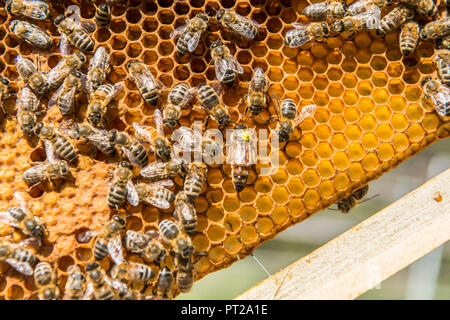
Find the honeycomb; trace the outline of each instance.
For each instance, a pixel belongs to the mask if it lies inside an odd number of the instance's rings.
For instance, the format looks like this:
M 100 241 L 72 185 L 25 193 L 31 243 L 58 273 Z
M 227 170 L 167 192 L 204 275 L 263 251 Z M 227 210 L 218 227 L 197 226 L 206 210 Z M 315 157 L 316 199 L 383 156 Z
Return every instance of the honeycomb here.
M 111 83 L 125 80 L 125 89 L 113 103 L 111 127 L 133 133 L 132 124 L 134 120 L 149 125 L 155 107 L 144 103 L 134 83 L 127 78 L 126 63 L 132 59 L 141 59 L 168 89 L 184 81 L 193 86 L 215 80 L 215 71 L 211 63 L 209 45 L 221 36 L 245 70 L 233 88 L 224 88 L 222 99 L 229 109 L 232 120 L 238 122 L 246 107 L 240 103 L 247 91 L 253 70 L 258 66 L 265 71 L 271 83 L 270 94 L 281 99 L 290 98 L 303 106 L 313 103 L 319 107 L 314 116 L 301 123 L 289 142 L 278 150 L 280 168 L 270 176 L 258 176 L 262 164 L 253 166 L 247 187 L 237 195 L 233 188 L 230 165 L 210 165 L 207 175 L 207 182 L 195 204 L 198 216 L 198 227 L 192 238 L 196 251 L 208 253 L 195 259 L 195 280 L 228 266 L 251 253 L 253 249 L 292 225 L 327 207 L 386 172 L 432 143 L 449 135 L 449 119 L 442 119 L 422 100 L 421 79 L 435 75 L 434 56 L 435 43 L 421 42 L 413 55 L 406 58 L 400 54 L 397 31 L 382 37 L 371 31 L 357 34 L 354 38 L 330 38 L 323 42 L 313 42 L 300 48 L 289 48 L 283 44 L 283 35 L 293 27 L 290 23 L 307 21 L 300 14 L 309 1 L 271 0 L 232 0 L 148 1 L 130 0 L 113 5 L 111 26 L 98 28 L 93 34 L 97 46 L 103 46 L 110 52 L 112 68 L 107 81 Z M 94 239 L 84 242 L 78 236 L 88 230 L 99 232 L 113 213 L 108 209 L 105 201 L 111 173 L 118 159 L 92 158 L 93 147 L 87 143 L 78 143 L 79 162 L 71 167 L 73 178 L 54 185 L 41 185 L 30 190 L 20 176 L 35 161 L 45 161 L 45 153 L 37 137 L 21 139 L 16 120 L 3 117 L 0 126 L 0 212 L 16 204 L 13 195 L 15 191 L 28 192 L 26 198 L 30 210 L 46 224 L 49 236 L 37 253 L 38 258 L 51 263 L 58 269 L 58 284 L 64 289 L 69 266 L 77 264 L 83 267 L 94 260 L 92 250 Z M 170 39 L 170 32 L 185 23 L 185 16 L 192 17 L 201 11 L 213 16 L 219 8 L 231 9 L 263 25 L 256 41 L 239 38 L 222 28 L 212 19 L 207 33 L 193 54 L 179 58 L 176 53 L 174 40 Z M 60 61 L 59 42 L 60 36 L 51 21 L 33 21 L 52 35 L 53 45 L 50 51 L 38 51 L 9 32 L 8 26 L 12 19 L 7 13 L 1 0 L 0 19 L 0 73 L 12 81 L 18 78 L 14 60 L 18 53 L 38 62 L 41 71 L 48 71 Z M 5 263 L 0 263 L 0 299 L 37 299 L 36 287 L 32 277 L 25 277 Z M 171 218 L 172 208 L 163 211 L 143 204 L 126 208 L 126 225 L 129 230 L 144 231 L 156 229 L 160 220 Z M 255 128 L 266 128 L 270 117 L 276 114 L 273 104 L 251 122 Z M 206 118 L 204 114 L 191 108 L 184 109 L 181 125 L 190 125 L 193 120 Z M 25 238 L 20 232 L 6 225 L 0 225 L 0 237 L 11 237 L 17 242 Z M 56 106 L 48 110 L 44 120 L 56 125 L 64 121 Z M 93 19 L 95 12 L 94 4 L 84 3 L 81 9 L 82 19 Z M 76 121 L 81 121 L 86 117 L 87 99 L 81 96 Z M 62 14 L 71 1 L 58 1 L 53 6 L 54 16 Z M 15 99 L 4 102 L 8 112 L 15 115 Z M 107 270 L 111 265 L 111 261 L 104 259 L 100 264 Z M 130 261 L 143 262 L 138 256 L 127 254 Z M 44 97 L 40 103 L 44 109 L 49 97 Z M 182 178 L 176 178 L 176 189 L 182 184 Z M 216 127 L 215 121 L 208 121 L 208 127 Z M 159 266 L 151 265 L 156 274 Z M 23 85 L 19 80 L 15 85 L 19 88 Z

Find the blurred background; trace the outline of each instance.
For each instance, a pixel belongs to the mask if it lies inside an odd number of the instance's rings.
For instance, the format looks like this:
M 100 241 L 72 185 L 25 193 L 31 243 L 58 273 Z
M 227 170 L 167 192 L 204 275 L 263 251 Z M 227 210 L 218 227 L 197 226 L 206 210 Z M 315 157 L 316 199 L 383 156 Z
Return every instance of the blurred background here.
M 434 144 L 376 180 L 370 183 L 368 198 L 379 193 L 379 196 L 361 204 L 347 214 L 343 214 L 338 211 L 324 210 L 315 214 L 307 220 L 289 228 L 274 238 L 255 249 L 254 254 L 271 274 L 275 273 L 328 242 L 334 238 L 415 189 L 431 178 L 437 175 L 450 167 L 450 139 L 445 139 Z M 378 286 L 362 295 L 357 299 L 450 299 L 450 243 L 446 243 L 403 270 L 387 279 Z M 208 275 L 194 284 L 193 290 L 189 293 L 179 295 L 176 300 L 191 299 L 232 299 L 267 277 L 267 276 L 252 257 L 247 257 L 228 268 Z

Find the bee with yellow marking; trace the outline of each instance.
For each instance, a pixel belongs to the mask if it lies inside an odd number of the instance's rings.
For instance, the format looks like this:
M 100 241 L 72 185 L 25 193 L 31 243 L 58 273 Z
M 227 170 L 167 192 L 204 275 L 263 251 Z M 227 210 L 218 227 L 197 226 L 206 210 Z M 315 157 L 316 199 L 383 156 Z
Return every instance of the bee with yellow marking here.
M 217 19 L 220 24 L 225 28 L 229 28 L 240 35 L 244 37 L 249 39 L 253 39 L 257 37 L 260 26 L 257 22 L 251 19 L 242 16 L 238 14 L 233 10 L 228 10 L 220 9 L 217 14 Z
M 149 142 L 151 147 L 152 152 L 160 159 L 166 162 L 170 160 L 172 153 L 172 149 L 170 145 L 170 141 L 165 137 L 164 131 L 163 118 L 159 109 L 155 109 L 153 116 L 153 122 L 155 123 L 156 129 L 146 126 L 141 125 L 136 122 L 132 123 L 135 130 L 135 135 L 139 140 Z
M 136 190 L 140 201 L 148 203 L 158 208 L 163 209 L 169 209 L 170 203 L 175 200 L 175 196 L 172 191 L 164 187 L 169 187 L 173 186 L 173 182 L 170 180 L 164 180 L 150 184 L 140 183 L 136 186 Z
M 25 21 L 15 20 L 10 23 L 9 29 L 11 33 L 33 46 L 43 49 L 49 49 L 52 45 L 52 41 L 50 36 L 43 30 L 37 26 Z
M 380 26 L 377 30 L 377 34 L 383 35 L 395 30 L 405 23 L 405 22 L 414 18 L 414 9 L 404 6 L 397 6 L 383 17 L 380 22 Z
M 177 54 L 180 58 L 190 52 L 193 52 L 197 47 L 201 38 L 202 34 L 207 30 L 208 26 L 209 20 L 207 15 L 203 13 L 198 13 L 194 18 L 190 20 L 186 18 L 186 23 L 173 31 L 170 35 L 171 38 L 175 38 L 178 37 L 178 41 L 176 46 L 177 50 Z
M 70 45 L 74 46 L 80 50 L 86 52 L 93 52 L 95 44 L 91 37 L 90 37 L 89 33 L 93 32 L 96 28 L 94 23 L 86 21 L 80 24 L 81 18 L 79 12 L 75 12 L 72 16 L 68 17 L 63 15 L 58 16 L 54 21 L 54 23 L 57 27 L 58 30 L 61 35 L 60 45 L 61 51 L 64 54 L 70 52 Z
M 186 167 L 185 163 L 181 160 L 177 159 L 173 159 L 167 162 L 154 162 L 145 167 L 141 169 L 140 175 L 143 177 L 152 181 L 165 179 L 174 177 L 185 172 L 186 171 Z
M 83 88 L 82 81 L 82 75 L 79 71 L 74 71 L 67 75 L 63 83 L 50 99 L 48 105 L 49 108 L 53 106 L 53 105 L 57 105 L 62 115 L 65 116 L 72 114 L 74 112 L 76 105 L 76 99 L 77 93 L 81 92 Z
M 11 15 L 16 16 L 23 16 L 38 20 L 43 20 L 52 17 L 51 7 L 45 1 L 37 0 L 7 0 L 5 4 L 6 9 Z
M 88 79 L 87 83 L 90 94 L 92 94 L 97 88 L 103 84 L 107 77 L 108 72 L 110 68 L 110 55 L 103 46 L 99 46 L 95 52 L 93 57 L 90 59 L 87 77 Z
M 101 260 L 109 254 L 116 265 L 117 264 L 121 264 L 123 261 L 123 253 L 121 237 L 121 233 L 125 227 L 125 221 L 121 218 L 116 215 L 107 223 L 102 232 L 96 239 L 94 245 L 94 258 L 97 260 Z
M 421 29 L 420 34 L 420 38 L 423 40 L 433 40 L 437 39 L 442 38 L 450 34 L 450 18 L 443 18 L 435 20 L 434 20 L 428 23 Z
M 348 14 L 352 16 L 354 16 L 362 13 L 368 10 L 373 6 L 377 6 L 381 9 L 391 4 L 391 0 L 360 0 L 351 4 L 347 9 Z
M 31 60 L 18 55 L 16 58 L 16 67 L 18 72 L 20 76 L 28 85 L 31 89 L 40 95 L 44 93 L 49 89 L 46 77 L 43 73 L 39 72 Z
M 132 252 L 142 255 L 147 261 L 159 263 L 163 262 L 167 255 L 167 251 L 164 247 L 158 240 L 159 235 L 157 232 L 151 231 L 144 233 L 140 233 L 132 230 L 128 230 L 125 237 L 124 242 L 126 249 Z
M 76 52 L 66 56 L 53 68 L 47 73 L 47 83 L 50 89 L 58 88 L 64 81 L 71 72 L 75 70 L 79 70 L 82 66 L 87 60 L 86 56 L 81 52 Z
M 40 300 L 55 300 L 59 299 L 60 295 L 60 291 L 57 285 L 57 280 L 56 271 L 54 271 L 51 265 L 47 262 L 41 262 L 36 265 L 34 272 L 34 279 L 36 284 L 38 288 L 38 295 Z
M 344 17 L 346 13 L 346 7 L 345 3 L 338 1 L 325 1 L 321 2 L 315 3 L 309 5 L 303 9 L 302 13 L 309 18 L 315 20 L 320 20 L 340 18 Z
M 151 72 L 148 68 L 146 64 L 139 60 L 132 60 L 127 65 L 128 74 L 129 73 L 131 78 L 136 84 L 144 100 L 148 103 L 152 105 L 156 105 L 158 101 L 160 90 L 165 87 L 161 82 L 156 80 Z
M 415 51 L 419 38 L 419 31 L 420 29 L 418 23 L 412 20 L 411 20 L 403 24 L 401 32 L 399 38 L 399 44 L 401 53 L 405 56 L 409 56 L 411 54 Z
M 109 5 L 107 4 L 101 4 L 101 5 L 97 7 L 95 15 L 95 20 L 98 26 L 106 26 L 110 24 L 111 20 L 111 10 Z
M 36 263 L 38 259 L 30 250 L 23 248 L 19 245 L 13 244 L 6 242 L 0 242 L 0 262 L 6 262 L 15 269 L 19 272 L 27 276 L 32 276 L 34 271 L 33 267 Z
M 186 83 L 181 83 L 174 87 L 169 93 L 168 102 L 163 108 L 163 117 L 162 115 L 164 125 L 170 128 L 174 128 L 176 124 L 179 124 L 179 120 L 181 116 L 181 109 L 183 109 L 193 96 L 194 89 L 189 87 Z
M 65 291 L 64 300 L 80 300 L 83 296 L 86 290 L 87 283 L 85 275 L 80 270 L 79 266 L 72 265 L 68 269 L 69 275 L 65 287 Z
M 245 71 L 235 57 L 231 54 L 230 49 L 220 40 L 211 44 L 211 57 L 214 62 L 215 67 L 215 71 L 217 79 L 225 84 L 230 87 L 233 85 L 236 77 L 236 73 L 241 74 Z
M 113 85 L 111 84 L 104 84 L 99 86 L 90 96 L 88 108 L 88 114 L 87 119 L 92 125 L 96 126 L 102 123 L 103 119 L 104 120 L 111 102 L 120 92 L 124 86 L 124 82 L 120 82 Z
M 412 7 L 415 8 L 418 13 L 425 16 L 430 17 L 435 16 L 437 12 L 437 8 L 438 9 L 433 0 L 399 0 L 399 2 Z
M 430 99 L 436 111 L 441 117 L 445 117 L 450 116 L 450 89 L 446 86 L 438 79 L 433 79 L 430 77 L 426 77 L 421 84 L 425 98 Z
M 122 161 L 114 172 L 112 181 L 109 188 L 107 196 L 107 203 L 110 209 L 117 209 L 126 199 L 131 205 L 136 206 L 139 204 L 139 196 L 131 179 L 133 178 L 132 165 L 126 161 Z
M 283 114 L 283 110 L 285 111 L 288 109 L 285 107 L 278 107 L 279 118 L 279 122 L 276 130 L 278 134 L 280 142 L 287 142 L 297 126 L 307 118 L 313 114 L 318 107 L 314 105 L 309 105 L 304 107 L 303 107 L 301 111 L 296 118 L 292 119 L 288 118 Z M 286 104 L 290 104 L 294 102 L 289 99 L 285 99 L 281 105 Z
M 207 166 L 203 163 L 193 162 L 188 165 L 187 175 L 185 179 L 183 188 L 189 201 L 194 201 L 200 194 L 203 188 L 204 184 L 206 180 Z

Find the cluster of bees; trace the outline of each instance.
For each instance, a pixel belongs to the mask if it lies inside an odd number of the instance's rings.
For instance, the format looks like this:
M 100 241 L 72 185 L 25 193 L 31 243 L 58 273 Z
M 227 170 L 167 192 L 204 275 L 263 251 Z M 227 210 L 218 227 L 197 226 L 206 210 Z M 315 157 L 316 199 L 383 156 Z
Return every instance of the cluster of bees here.
M 126 158 L 119 162 L 113 174 L 106 201 L 110 209 L 116 210 L 127 201 L 134 206 L 144 202 L 162 209 L 170 209 L 170 203 L 174 202 L 173 220 L 161 220 L 158 231 L 141 233 L 125 229 L 125 219 L 115 214 L 99 234 L 89 232 L 84 236 L 96 238 L 93 249 L 95 261 L 99 261 L 109 256 L 114 263 L 108 275 L 97 262 L 88 264 L 83 273 L 79 266 L 71 265 L 63 296 L 57 284 L 57 273 L 48 262 L 39 262 L 36 256 L 22 245 L 3 241 L 0 245 L 0 261 L 5 261 L 26 276 L 34 275 L 40 299 L 164 299 L 171 298 L 175 282 L 179 292 L 189 292 L 194 281 L 193 258 L 203 253 L 195 252 L 190 236 L 197 228 L 197 216 L 193 201 L 199 196 L 206 180 L 207 166 L 200 162 L 187 163 L 176 157 L 171 143 L 165 135 L 164 129 L 179 129 L 182 134 L 176 142 L 177 148 L 185 153 L 199 151 L 205 157 L 215 157 L 222 147 L 212 140 L 199 138 L 192 128 L 180 126 L 181 112 L 195 95 L 210 120 L 216 121 L 220 129 L 233 128 L 228 154 L 232 159 L 232 178 L 237 193 L 246 187 L 250 165 L 257 162 L 248 146 L 250 136 L 246 122 L 249 116 L 256 116 L 269 107 L 273 99 L 268 94 L 270 86 L 269 79 L 260 67 L 254 70 L 247 94 L 243 99 L 248 104 L 239 123 L 232 122 L 227 108 L 221 100 L 221 83 L 200 84 L 196 89 L 184 83 L 178 84 L 169 91 L 167 102 L 155 110 L 152 118 L 156 128 L 133 122 L 134 136 L 116 129 L 108 130 L 108 118 L 112 102 L 125 86 L 123 82 L 112 84 L 105 83 L 110 67 L 110 55 L 104 47 L 98 47 L 90 60 L 87 75 L 80 70 L 88 60 L 86 54 L 94 52 L 95 44 L 90 35 L 96 27 L 92 21 L 81 21 L 78 11 L 55 17 L 54 22 L 61 36 L 60 46 L 63 59 L 47 73 L 41 72 L 30 59 L 17 55 L 16 65 L 19 76 L 26 84 L 21 90 L 17 105 L 17 120 L 25 137 L 36 135 L 44 144 L 47 162 L 35 164 L 23 173 L 23 180 L 33 187 L 41 183 L 68 178 L 71 174 L 69 164 L 77 160 L 77 151 L 70 139 L 85 139 L 108 157 L 121 153 Z M 441 79 L 426 79 L 423 84 L 425 95 L 431 99 L 440 116 L 449 116 L 449 70 L 448 47 L 450 32 L 450 21 L 446 18 L 431 21 L 422 28 L 413 20 L 416 13 L 430 17 L 436 15 L 437 9 L 432 0 L 403 0 L 381 19 L 380 9 L 390 5 L 390 0 L 361 0 L 348 7 L 341 1 L 315 3 L 306 7 L 303 13 L 312 20 L 320 20 L 306 25 L 292 24 L 295 28 L 287 32 L 284 41 L 287 46 L 296 47 L 345 33 L 351 34 L 376 28 L 381 35 L 401 27 L 400 48 L 405 57 L 413 52 L 419 40 L 441 39 L 442 52 L 435 58 Z M 201 12 L 171 33 L 171 37 L 176 39 L 177 55 L 182 56 L 194 51 L 207 30 L 210 19 L 215 18 L 222 26 L 245 38 L 255 39 L 261 25 L 230 10 L 219 9 L 214 18 Z M 275 103 L 278 124 L 274 131 L 280 142 L 287 142 L 298 125 L 305 119 L 313 115 L 317 107 L 311 104 L 300 109 L 291 98 Z M 21 207 L 11 207 L 5 212 L 0 213 L 0 221 L 18 228 L 33 241 L 40 242 L 47 232 L 45 226 L 26 209 L 26 204 L 21 194 L 15 193 Z M 77 95 L 83 93 L 89 97 L 86 119 L 83 123 L 67 122 L 58 129 L 37 120 L 47 110 L 38 110 L 40 97 L 55 89 L 47 107 L 57 106 L 63 116 L 70 116 L 76 112 Z M 164 87 L 141 60 L 133 60 L 126 65 L 129 76 L 136 84 L 145 102 L 157 106 L 161 102 L 160 94 Z M 234 85 L 238 74 L 243 73 L 243 68 L 221 39 L 210 45 L 217 80 L 230 87 Z M 6 9 L 13 16 L 41 20 L 52 18 L 51 7 L 42 0 L 7 0 Z M 24 41 L 40 49 L 49 49 L 53 44 L 47 32 L 25 20 L 13 20 L 9 26 L 10 31 Z M 366 186 L 338 203 L 338 209 L 346 213 L 368 193 Z M 123 247 L 161 266 L 158 275 L 147 265 L 124 260 Z M 97 25 L 107 26 L 111 19 L 110 2 L 97 7 L 95 19 Z M 135 288 L 135 284 L 146 285 L 156 278 L 152 296 L 144 296 Z M 175 195 L 169 188 L 174 185 L 172 179 L 178 175 L 184 175 L 183 189 Z M 1 78 L 1 101 L 11 96 L 8 79 Z M 140 176 L 151 183 L 133 183 L 135 169 L 139 169 Z M 174 257 L 174 271 L 164 262 L 172 253 Z M 154 153 L 157 161 L 149 163 L 149 152 Z M 2 105 L 3 114 L 9 116 Z M 80 50 L 71 54 L 72 48 Z

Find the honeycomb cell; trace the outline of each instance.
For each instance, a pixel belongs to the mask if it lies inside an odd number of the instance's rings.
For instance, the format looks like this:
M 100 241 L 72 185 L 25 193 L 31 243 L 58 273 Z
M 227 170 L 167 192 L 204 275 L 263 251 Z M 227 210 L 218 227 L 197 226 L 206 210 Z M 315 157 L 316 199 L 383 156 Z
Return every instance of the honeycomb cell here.
M 224 216 L 224 213 L 222 208 L 220 207 L 210 207 L 207 211 L 206 215 L 208 219 L 214 222 L 218 222 L 222 220 Z M 242 207 L 241 210 L 243 209 Z
M 331 130 L 329 126 L 325 124 L 321 124 L 315 127 L 314 134 L 321 140 L 328 140 L 331 135 Z
M 410 101 L 415 101 L 419 100 L 422 94 L 422 93 L 421 89 L 416 86 L 408 85 L 405 90 L 405 97 Z
M 348 153 L 349 157 L 353 160 L 361 160 L 364 154 L 364 150 L 360 144 L 355 142 L 356 143 L 351 143 L 348 148 Z
M 391 140 L 393 136 L 393 130 L 391 126 L 389 124 L 385 123 L 377 126 L 376 130 L 376 134 L 379 139 L 383 141 L 391 141 Z
M 305 214 L 303 201 L 302 200 L 298 198 L 293 198 L 288 204 L 288 208 L 290 215 L 294 217 L 294 218 L 298 218 L 300 215 Z
M 227 214 L 224 220 L 223 224 L 227 233 L 234 233 L 240 230 L 242 224 L 242 220 L 239 215 L 233 214 Z
M 378 144 L 378 141 L 377 136 L 376 136 L 372 133 L 368 133 L 364 134 L 361 140 L 362 144 L 366 150 L 372 150 L 376 148 Z
M 301 162 L 297 159 L 291 159 L 287 162 L 286 166 L 286 170 L 290 173 L 288 174 L 294 175 L 292 176 L 299 175 L 303 170 L 303 166 Z M 314 160 L 315 155 L 311 155 L 312 158 L 311 161 L 315 161 Z
M 210 241 L 214 243 L 223 241 L 223 240 L 225 236 L 225 230 L 223 227 L 216 225 L 212 225 L 207 231 L 207 236 Z
M 289 198 L 289 194 L 286 189 L 285 187 L 281 187 L 281 186 L 275 188 L 272 193 L 273 197 L 273 200 L 278 204 L 282 204 L 286 202 Z
M 409 140 L 415 142 L 421 141 L 424 135 L 424 131 L 420 124 L 415 123 L 410 126 L 409 125 L 408 132 Z
M 392 159 L 394 155 L 394 150 L 391 144 L 389 143 L 382 143 L 378 148 L 378 154 L 379 158 L 383 161 L 388 161 Z
M 372 82 L 375 86 L 380 87 L 385 87 L 388 81 L 388 78 L 385 72 L 375 72 L 372 77 Z
M 389 99 L 390 96 L 388 92 L 385 88 L 376 88 L 373 93 L 372 96 L 374 98 L 375 102 L 381 104 L 386 103 Z
M 307 166 L 311 167 L 315 166 L 318 160 L 318 157 L 315 151 L 309 150 L 303 153 L 301 157 L 302 163 Z
M 223 245 L 224 249 L 230 254 L 235 254 L 239 252 L 242 248 L 242 243 L 239 239 L 237 235 L 232 235 L 224 240 Z
M 346 173 L 342 172 L 343 173 L 338 173 L 335 177 L 333 183 L 336 189 L 336 190 L 341 191 L 345 190 L 349 185 L 350 181 L 349 182 L 349 178 Z
M 226 256 L 226 252 L 224 248 L 220 246 L 219 246 L 211 248 L 208 252 L 208 259 L 214 264 L 220 264 L 224 260 Z
M 348 125 L 344 132 L 345 136 L 350 140 L 356 141 L 357 139 L 358 141 L 361 136 L 362 132 L 360 127 L 357 125 Z
M 257 199 L 255 204 L 258 211 L 263 214 L 271 211 L 274 205 L 272 200 L 271 197 L 266 196 L 262 196 Z
M 350 105 L 354 105 L 358 102 L 359 98 L 358 94 L 355 91 L 351 90 L 346 90 L 344 93 L 343 99 L 345 104 Z
M 332 117 L 330 121 L 331 128 L 335 130 L 336 131 L 343 131 L 343 129 L 347 126 L 343 117 L 339 115 L 336 115 Z
M 325 198 L 329 198 L 333 196 L 335 192 L 334 186 L 332 182 L 328 180 L 325 180 L 319 185 L 318 190 L 320 197 Z
M 372 171 L 376 169 L 379 165 L 379 160 L 375 153 L 369 153 L 362 159 L 361 163 L 363 167 L 366 171 Z
M 426 114 L 424 118 L 422 123 L 421 123 L 424 129 L 428 131 L 433 131 L 437 129 L 439 124 L 439 120 L 436 114 Z
M 408 125 L 408 122 L 406 118 L 403 114 L 396 114 L 392 116 L 391 123 L 392 127 L 398 131 L 402 131 L 406 129 Z

